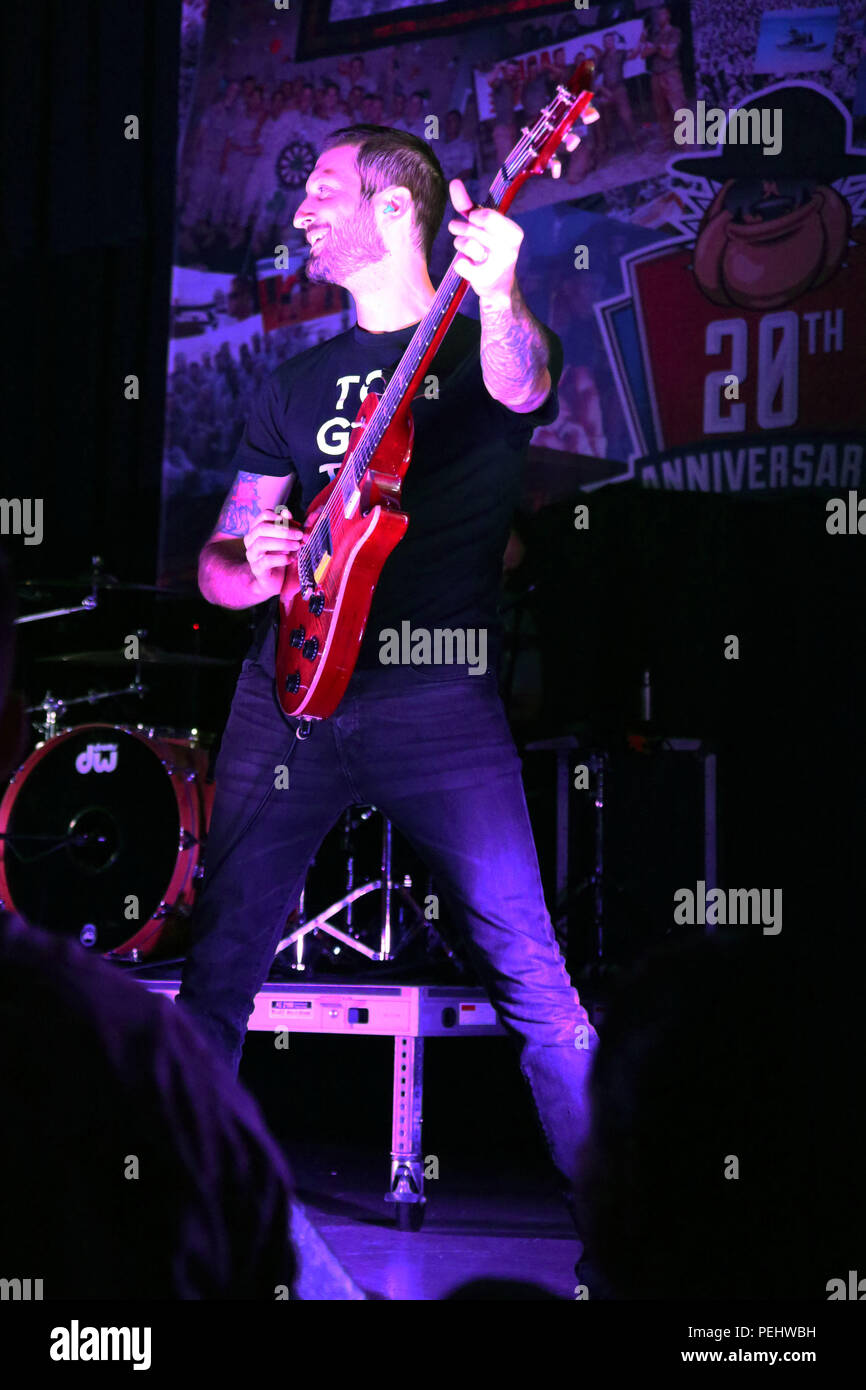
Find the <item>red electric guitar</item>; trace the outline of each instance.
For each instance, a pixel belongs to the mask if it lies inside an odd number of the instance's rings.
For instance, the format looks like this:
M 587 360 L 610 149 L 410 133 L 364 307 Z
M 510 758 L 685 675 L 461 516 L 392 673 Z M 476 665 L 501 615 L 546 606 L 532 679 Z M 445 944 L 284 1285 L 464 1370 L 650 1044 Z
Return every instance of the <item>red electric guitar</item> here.
M 281 593 L 276 659 L 276 694 L 285 713 L 311 720 L 328 718 L 339 704 L 354 669 L 376 585 L 385 561 L 405 533 L 410 519 L 401 508 L 401 485 L 411 459 L 413 440 L 411 401 L 455 314 L 469 282 L 456 274 L 451 264 L 382 396 L 369 392 L 362 403 L 339 474 L 313 499 L 308 512 L 313 520 L 301 545 L 287 566 Z M 578 66 L 567 88 L 561 85 L 530 132 L 527 128 L 496 175 L 484 206 L 505 212 L 530 174 L 542 174 L 577 120 L 597 120 L 589 87 L 595 65 L 589 60 Z

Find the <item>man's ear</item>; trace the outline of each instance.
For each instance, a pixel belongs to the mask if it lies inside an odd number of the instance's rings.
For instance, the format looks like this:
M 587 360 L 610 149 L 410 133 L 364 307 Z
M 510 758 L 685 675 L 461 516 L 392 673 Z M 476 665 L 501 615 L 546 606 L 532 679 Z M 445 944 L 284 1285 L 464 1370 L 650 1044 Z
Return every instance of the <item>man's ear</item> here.
M 409 190 L 402 186 L 391 186 L 379 195 L 381 213 L 389 222 L 397 217 L 407 214 L 411 217 L 413 203 L 412 196 Z
M 11 691 L 8 696 L 5 704 L 0 711 L 0 778 L 6 778 L 17 768 L 24 759 L 26 740 L 26 717 L 24 697 L 20 692 Z

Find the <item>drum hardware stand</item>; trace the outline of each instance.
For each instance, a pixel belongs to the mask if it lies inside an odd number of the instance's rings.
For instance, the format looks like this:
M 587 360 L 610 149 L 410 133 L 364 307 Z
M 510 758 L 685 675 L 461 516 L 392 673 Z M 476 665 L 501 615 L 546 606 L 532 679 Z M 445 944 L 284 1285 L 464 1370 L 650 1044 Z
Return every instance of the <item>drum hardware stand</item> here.
M 556 756 L 556 802 L 555 907 L 554 930 L 562 951 L 567 947 L 568 905 L 589 887 L 593 889 L 596 956 L 602 959 L 604 947 L 604 848 L 603 830 L 604 780 L 607 765 L 607 754 L 603 752 L 575 752 L 582 746 L 575 735 L 565 735 L 560 737 L 535 741 L 526 745 L 527 751 L 553 751 Z M 570 893 L 568 888 L 570 808 L 572 785 L 571 761 L 577 755 L 595 777 L 593 809 L 594 859 L 592 871 Z
M 150 934 L 140 946 L 131 948 L 127 951 L 111 950 L 104 953 L 104 958 L 115 961 L 137 964 L 147 960 L 142 948 L 160 929 L 160 924 L 167 918 L 171 916 L 187 921 L 191 916 L 193 909 L 192 904 L 180 902 L 170 906 L 164 899 L 159 904 L 153 914 L 154 921 Z M 193 837 L 193 843 L 198 843 Z M 184 848 L 191 847 L 184 844 Z
M 595 931 L 595 954 L 598 961 L 604 958 L 604 803 L 605 777 L 608 765 L 608 753 L 602 750 L 579 752 L 583 745 L 578 737 L 573 734 L 526 744 L 527 751 L 549 750 L 556 754 L 556 915 L 554 930 L 563 952 L 567 944 L 568 908 L 588 887 L 593 889 L 593 923 Z M 587 788 L 593 796 L 593 866 L 591 871 L 570 893 L 568 887 L 570 796 L 572 788 L 570 763 L 572 755 L 577 757 L 594 776 L 594 789 Z M 648 729 L 652 719 L 652 691 L 650 670 L 642 671 L 639 708 L 642 725 Z
M 608 758 L 605 752 L 587 754 L 584 760 L 588 768 L 595 776 L 595 786 L 593 796 L 593 833 L 594 853 L 592 871 L 575 888 L 566 901 L 575 901 L 588 887 L 593 889 L 593 923 L 595 931 L 596 957 L 601 960 L 604 954 L 604 784 Z M 566 903 L 562 903 L 562 912 L 565 912 Z
M 355 863 L 351 848 L 351 833 L 357 827 L 351 807 L 343 817 L 343 846 L 347 853 L 346 895 L 309 920 L 305 920 L 304 890 L 299 901 L 300 925 L 280 942 L 276 949 L 276 955 L 294 945 L 297 956 L 291 968 L 301 971 L 307 969 L 303 960 L 304 939 L 310 934 L 321 930 L 342 944 L 373 961 L 392 960 L 392 909 L 395 892 L 403 900 L 418 919 L 423 920 L 421 910 L 410 892 L 411 880 L 398 883 L 392 879 L 392 823 L 383 815 L 380 877 L 355 887 L 354 879 Z M 371 948 L 351 934 L 353 904 L 372 892 L 380 892 L 381 899 L 380 935 L 378 949 Z M 346 931 L 331 924 L 331 919 L 346 909 Z M 376 807 L 366 807 L 357 812 L 358 821 L 367 821 L 376 811 Z
M 98 605 L 98 593 L 102 576 L 103 562 L 100 556 L 92 556 L 91 561 L 91 592 L 76 605 L 44 611 L 38 613 L 20 616 L 13 620 L 15 624 L 20 625 L 61 616 L 67 616 L 79 612 L 93 611 Z
M 177 900 L 173 905 L 162 899 L 153 914 L 154 924 L 150 935 L 143 944 L 159 929 L 159 923 L 170 916 L 186 921 L 191 918 L 194 904 Z M 202 848 L 206 845 L 207 835 L 196 836 L 192 831 L 182 828 L 179 836 L 178 847 L 179 851 L 187 851 L 196 847 Z M 105 952 L 105 958 L 130 963 L 139 963 L 146 959 L 141 945 L 122 953 L 116 950 Z M 192 770 L 182 770 L 166 760 L 162 761 L 170 776 L 182 776 L 185 782 L 190 783 L 196 781 L 196 773 Z M 199 883 L 204 874 L 204 865 L 200 861 L 192 873 L 193 882 Z
M 94 594 L 86 597 L 78 604 L 73 606 L 43 611 L 38 613 L 20 616 L 13 620 L 16 625 L 22 625 L 46 619 L 70 615 L 80 612 L 93 611 L 97 606 L 97 598 Z
M 133 660 L 134 672 L 133 680 L 125 687 L 107 691 L 89 691 L 87 695 L 66 700 L 54 698 L 48 691 L 41 704 L 27 709 L 27 713 L 44 712 L 44 719 L 40 722 L 34 722 L 33 727 L 41 736 L 40 743 L 46 742 L 57 735 L 57 716 L 73 706 L 84 704 L 93 704 L 103 699 L 134 695 L 141 698 L 149 688 L 141 682 L 141 662 L 139 657 Z M 82 610 L 86 607 L 93 610 L 97 605 L 97 595 L 98 573 L 102 563 L 97 556 L 93 560 L 94 567 L 93 592 L 88 598 L 82 601 Z M 142 641 L 147 635 L 147 629 L 136 629 L 136 636 Z M 56 610 L 57 613 L 80 610 Z M 54 616 L 54 613 L 33 616 Z
M 58 727 L 58 715 L 62 716 L 68 708 L 82 704 L 93 704 L 104 699 L 134 694 L 140 698 L 148 691 L 148 687 L 142 683 L 139 677 L 140 673 L 136 670 L 135 679 L 125 687 L 106 691 L 89 691 L 87 695 L 66 700 L 53 697 L 49 690 L 41 703 L 26 709 L 27 714 L 42 713 L 43 719 L 33 721 L 33 727 L 39 735 L 39 745 L 55 737 L 60 731 Z
M 60 849 L 70 847 L 79 848 L 92 843 L 106 843 L 105 837 L 98 835 L 93 832 L 75 833 L 68 832 L 62 835 L 28 834 L 0 832 L 0 840 L 8 842 L 13 853 L 19 861 L 23 858 L 15 849 L 16 842 L 50 842 L 50 848 L 39 854 L 35 855 L 25 862 L 33 863 Z

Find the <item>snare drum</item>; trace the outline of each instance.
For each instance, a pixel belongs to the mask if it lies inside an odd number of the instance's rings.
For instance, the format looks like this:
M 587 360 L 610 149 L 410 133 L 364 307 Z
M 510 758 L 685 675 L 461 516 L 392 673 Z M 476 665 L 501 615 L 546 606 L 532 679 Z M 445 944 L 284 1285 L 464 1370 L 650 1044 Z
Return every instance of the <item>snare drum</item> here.
M 192 737 L 170 731 L 89 724 L 67 730 L 36 749 L 15 773 L 0 805 L 0 897 L 30 925 L 79 939 L 83 945 L 108 955 L 135 959 L 184 947 L 183 926 L 190 913 L 201 868 L 202 849 L 209 822 L 214 787 L 206 782 L 207 752 Z

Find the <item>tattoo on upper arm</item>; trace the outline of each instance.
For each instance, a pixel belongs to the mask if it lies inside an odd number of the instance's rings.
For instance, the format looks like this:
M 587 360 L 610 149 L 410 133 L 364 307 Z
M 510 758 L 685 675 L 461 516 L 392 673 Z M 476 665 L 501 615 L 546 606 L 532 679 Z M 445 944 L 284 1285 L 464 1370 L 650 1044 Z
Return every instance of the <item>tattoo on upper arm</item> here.
M 217 525 L 218 530 L 230 535 L 241 537 L 247 534 L 262 509 L 258 494 L 259 474 L 241 471 L 237 475 L 222 509 Z

